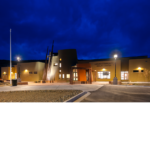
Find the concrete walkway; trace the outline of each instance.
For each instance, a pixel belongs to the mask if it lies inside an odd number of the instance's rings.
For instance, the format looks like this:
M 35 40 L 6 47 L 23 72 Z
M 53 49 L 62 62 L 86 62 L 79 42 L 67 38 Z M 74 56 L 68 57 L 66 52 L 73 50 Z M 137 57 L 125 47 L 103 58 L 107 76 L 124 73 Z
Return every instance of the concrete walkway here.
M 67 90 L 75 90 L 90 91 L 94 91 L 102 87 L 104 85 L 94 84 L 77 84 L 71 85 L 68 83 L 52 83 L 44 84 L 38 83 L 35 83 L 27 85 L 9 86 L 6 86 L 0 87 L 0 92 L 5 91 L 17 91 L 32 90 L 62 90 L 60 89 Z
M 90 93 L 92 93 L 81 102 L 150 102 L 150 87 L 132 86 L 108 85 L 104 85 L 103 87 L 95 91 L 91 91 Z

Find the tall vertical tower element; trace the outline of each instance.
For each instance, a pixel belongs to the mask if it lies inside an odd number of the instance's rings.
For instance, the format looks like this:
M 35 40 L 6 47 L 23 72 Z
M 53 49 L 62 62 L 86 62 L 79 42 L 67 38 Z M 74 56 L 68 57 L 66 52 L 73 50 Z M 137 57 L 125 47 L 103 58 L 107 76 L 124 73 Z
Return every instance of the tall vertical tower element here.
M 49 47 L 47 47 L 47 50 L 45 62 L 45 66 L 43 74 L 43 76 L 42 80 L 45 82 L 47 78 L 47 61 L 48 51 Z
M 11 28 L 10 31 L 10 85 L 11 83 L 11 66 L 12 68 L 11 59 Z
M 52 45 L 52 49 L 50 53 L 49 51 L 48 59 L 49 57 L 48 61 L 47 72 L 47 78 L 46 78 L 49 83 L 52 79 L 51 78 L 51 66 L 53 54 L 54 41 L 53 39 Z

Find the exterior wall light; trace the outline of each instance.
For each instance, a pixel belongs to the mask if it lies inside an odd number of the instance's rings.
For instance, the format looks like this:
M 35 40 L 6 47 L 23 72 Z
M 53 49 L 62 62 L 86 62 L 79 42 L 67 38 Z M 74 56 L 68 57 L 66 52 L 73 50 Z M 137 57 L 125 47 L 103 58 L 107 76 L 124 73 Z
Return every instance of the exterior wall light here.
M 60 58 L 59 60 L 61 61 L 63 59 Z
M 27 72 L 27 69 L 24 71 Z
M 107 69 L 103 68 L 103 72 L 104 71 Z
M 141 70 L 141 67 L 138 67 L 139 70 Z

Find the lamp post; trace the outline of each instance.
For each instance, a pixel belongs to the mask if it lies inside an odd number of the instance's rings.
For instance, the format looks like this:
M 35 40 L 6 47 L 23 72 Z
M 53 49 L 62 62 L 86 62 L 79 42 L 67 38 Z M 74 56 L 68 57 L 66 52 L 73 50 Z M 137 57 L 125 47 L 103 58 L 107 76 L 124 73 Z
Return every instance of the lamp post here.
M 12 69 L 11 66 L 12 68 L 11 59 L 11 28 L 10 31 L 10 85 L 11 83 L 11 75 Z
M 18 68 L 19 75 L 18 82 L 21 82 L 20 75 L 20 64 L 18 63 Z M 19 63 L 21 59 L 20 57 L 19 57 L 17 57 L 17 61 L 18 60 Z
M 113 80 L 113 84 L 117 84 L 118 78 L 117 80 L 116 73 L 116 60 L 118 56 L 117 54 L 114 55 L 115 61 L 115 76 Z

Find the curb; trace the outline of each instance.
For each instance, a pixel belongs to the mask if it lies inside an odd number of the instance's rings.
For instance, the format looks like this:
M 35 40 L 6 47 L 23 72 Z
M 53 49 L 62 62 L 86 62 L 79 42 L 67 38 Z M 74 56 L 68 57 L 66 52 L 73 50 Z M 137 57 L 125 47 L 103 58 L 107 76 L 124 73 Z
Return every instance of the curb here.
M 73 96 L 75 97 L 72 97 L 69 99 L 63 102 L 79 102 L 89 95 L 90 95 L 89 92 L 85 92 L 85 91 L 81 93 L 78 93 L 80 94 Z
M 78 99 L 73 102 L 80 102 L 92 93 L 88 92 L 87 93 Z

